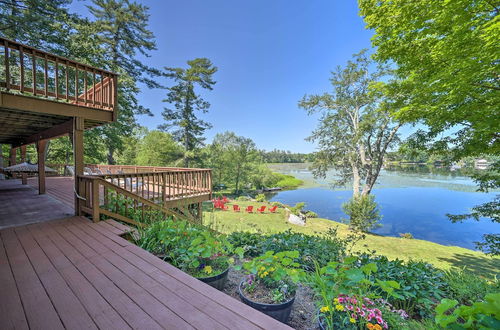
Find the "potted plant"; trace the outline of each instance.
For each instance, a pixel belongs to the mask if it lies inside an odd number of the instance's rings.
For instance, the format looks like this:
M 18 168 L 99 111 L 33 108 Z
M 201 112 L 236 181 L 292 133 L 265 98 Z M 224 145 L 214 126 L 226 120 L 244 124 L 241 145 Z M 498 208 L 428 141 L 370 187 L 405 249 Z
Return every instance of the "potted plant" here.
M 241 282 L 239 286 L 239 295 L 241 300 L 246 304 L 284 323 L 288 321 L 295 299 L 297 286 L 296 284 L 304 274 L 304 270 L 300 269 L 300 264 L 294 261 L 299 257 L 298 251 L 284 251 L 275 254 L 273 251 L 267 251 L 265 254 L 243 264 L 243 268 L 247 271 L 247 275 Z
M 387 297 L 401 297 L 394 291 L 400 287 L 396 281 L 381 281 L 376 279 L 374 275 L 378 269 L 374 262 L 358 267 L 357 257 L 348 257 L 342 262 L 331 262 L 322 268 L 317 267 L 314 273 L 308 277 L 311 286 L 317 296 L 319 309 L 318 316 L 319 329 L 363 329 L 378 330 L 392 328 L 404 328 L 405 319 L 409 316 L 404 310 L 396 310 L 387 301 Z M 386 299 L 382 298 L 380 294 L 385 294 Z
M 233 249 L 233 247 L 223 235 L 212 232 L 204 227 L 191 224 L 185 221 L 179 221 L 168 220 L 160 222 L 154 223 L 148 227 L 140 231 L 139 239 L 137 241 L 138 245 L 154 254 L 194 277 L 222 291 L 227 279 L 230 265 L 234 262 L 232 255 L 236 253 L 242 255 L 244 250 L 241 248 Z

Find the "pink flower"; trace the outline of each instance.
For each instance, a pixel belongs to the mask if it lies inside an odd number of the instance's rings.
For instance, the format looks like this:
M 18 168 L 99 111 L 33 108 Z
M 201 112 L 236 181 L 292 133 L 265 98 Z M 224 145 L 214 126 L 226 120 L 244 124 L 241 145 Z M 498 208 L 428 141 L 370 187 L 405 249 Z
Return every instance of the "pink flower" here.
M 361 317 L 365 317 L 366 314 L 365 311 L 361 311 L 361 314 L 360 312 Z
M 381 316 L 382 314 L 380 310 L 376 308 L 377 309 L 374 309 L 375 314 Z
M 382 324 L 383 324 L 384 320 L 383 322 L 383 319 L 379 316 L 374 317 L 376 318 L 377 323 Z
M 346 308 L 351 311 L 355 308 L 351 305 L 347 305 Z
M 356 307 L 356 312 L 359 313 L 360 313 L 361 309 L 358 307 Z
M 384 321 L 383 323 L 383 327 L 384 329 L 388 329 L 388 325 L 387 322 Z
M 339 303 L 344 303 L 344 298 L 343 297 L 339 297 L 338 299 Z

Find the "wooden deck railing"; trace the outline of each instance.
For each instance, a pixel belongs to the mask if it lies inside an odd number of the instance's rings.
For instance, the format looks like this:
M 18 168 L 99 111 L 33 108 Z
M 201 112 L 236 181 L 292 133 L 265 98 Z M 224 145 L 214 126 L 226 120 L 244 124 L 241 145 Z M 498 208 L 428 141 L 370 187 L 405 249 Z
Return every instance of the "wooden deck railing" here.
M 197 222 L 190 209 L 190 204 L 198 203 L 211 198 L 211 171 L 207 169 L 185 169 L 174 171 L 93 175 L 77 176 L 79 190 L 81 199 L 80 204 L 80 211 L 92 215 L 94 221 L 98 221 L 101 214 L 136 225 L 150 222 L 152 217 L 156 217 L 160 214 L 188 220 L 193 222 Z
M 205 169 L 188 168 L 168 167 L 149 166 L 127 165 L 106 165 L 92 164 L 88 164 L 84 165 L 94 171 L 97 169 L 103 173 L 110 174 L 135 173 L 159 172 L 170 171 L 178 171 L 207 170 Z
M 52 54 L 0 37 L 0 86 L 7 91 L 14 91 L 26 95 L 42 97 L 49 99 L 66 102 L 97 109 L 111 111 L 115 110 L 117 99 L 117 75 L 111 72 L 80 63 Z

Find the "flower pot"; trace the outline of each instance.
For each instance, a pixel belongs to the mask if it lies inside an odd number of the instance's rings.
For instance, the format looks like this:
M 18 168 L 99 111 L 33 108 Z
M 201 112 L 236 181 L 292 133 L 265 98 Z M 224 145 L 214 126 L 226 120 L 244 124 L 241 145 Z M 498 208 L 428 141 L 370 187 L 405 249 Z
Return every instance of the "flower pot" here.
M 241 280 L 239 287 L 239 294 L 240 298 L 244 303 L 261 312 L 283 323 L 287 323 L 292 310 L 293 305 L 295 298 L 295 296 L 289 300 L 283 303 L 277 304 L 268 304 L 256 302 L 251 300 L 245 296 L 242 290 L 242 286 L 245 280 Z
M 227 280 L 228 275 L 229 271 L 229 266 L 225 271 L 217 275 L 208 277 L 197 277 L 197 279 L 219 290 L 223 290 L 224 287 Z

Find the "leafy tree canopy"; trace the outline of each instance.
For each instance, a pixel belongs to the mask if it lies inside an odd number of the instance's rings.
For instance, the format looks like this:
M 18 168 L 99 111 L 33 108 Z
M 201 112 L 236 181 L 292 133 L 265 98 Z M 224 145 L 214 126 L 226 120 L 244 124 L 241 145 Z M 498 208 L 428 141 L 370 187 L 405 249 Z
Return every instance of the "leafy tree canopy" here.
M 414 137 L 420 147 L 429 147 L 424 142 L 435 142 L 432 146 L 438 149 L 450 147 L 454 150 L 456 159 L 466 155 L 485 153 L 498 153 L 500 149 L 499 139 L 500 115 L 500 57 L 500 2 L 492 0 L 461 0 L 447 1 L 425 0 L 414 1 L 400 0 L 389 1 L 369 0 L 359 0 L 360 11 L 368 27 L 375 32 L 372 42 L 376 49 L 375 59 L 384 62 L 388 61 L 395 64 L 397 74 L 402 80 L 393 83 L 393 94 L 397 96 L 402 89 L 406 91 L 403 95 L 404 106 L 394 111 L 397 118 L 404 121 L 413 123 L 420 122 L 425 124 L 429 129 L 419 131 Z

